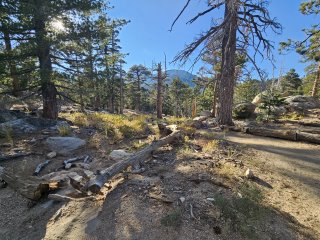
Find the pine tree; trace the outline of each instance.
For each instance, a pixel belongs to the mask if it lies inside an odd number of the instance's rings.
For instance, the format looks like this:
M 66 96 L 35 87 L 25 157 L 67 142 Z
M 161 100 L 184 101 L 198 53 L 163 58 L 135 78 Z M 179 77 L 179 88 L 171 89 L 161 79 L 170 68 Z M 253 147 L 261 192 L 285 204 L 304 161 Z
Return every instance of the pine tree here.
M 60 89 L 67 89 L 72 92 L 68 86 L 66 80 L 70 81 L 74 80 L 78 82 L 77 89 L 81 89 L 79 96 L 81 102 L 85 101 L 83 90 L 87 85 L 92 87 L 86 88 L 96 92 L 92 95 L 94 98 L 93 104 L 101 106 L 103 99 L 101 93 L 107 88 L 103 76 L 107 72 L 102 68 L 103 64 L 104 49 L 103 45 L 104 41 L 108 39 L 108 32 L 106 31 L 109 20 L 104 13 L 108 6 L 106 1 L 94 0 L 66 1 L 33 0 L 27 1 L 21 1 L 5 0 L 0 3 L 1 12 L 3 12 L 8 20 L 6 25 L 1 24 L 0 31 L 3 37 L 6 30 L 9 32 L 10 40 L 15 42 L 18 47 L 19 51 L 16 55 L 8 54 L 9 51 L 1 53 L 0 62 L 4 62 L 10 60 L 13 62 L 19 60 L 19 65 L 30 67 L 29 72 L 35 71 L 35 81 L 34 86 L 40 85 L 43 101 L 43 116 L 47 118 L 57 118 L 58 112 L 57 96 L 60 95 L 67 97 Z M 37 64 L 32 65 L 33 59 L 36 59 Z
M 284 95 L 290 95 L 299 94 L 301 93 L 302 79 L 298 76 L 300 75 L 295 72 L 295 69 L 290 69 L 283 77 L 282 81 L 281 82 L 281 90 Z
M 133 96 L 135 104 L 135 109 L 139 111 L 141 111 L 141 106 L 142 90 L 142 86 L 151 75 L 151 73 L 145 66 L 141 65 L 133 65 L 129 70 L 127 74 L 127 78 L 128 82 L 132 84 L 133 90 L 132 88 L 133 92 L 134 96 Z
M 304 40 L 300 41 L 295 41 L 290 39 L 286 42 L 282 42 L 280 49 L 288 49 L 292 48 L 303 57 L 303 61 L 307 62 L 311 62 L 311 65 L 314 66 L 315 77 L 312 89 L 311 96 L 317 96 L 319 86 L 320 78 L 320 23 L 319 23 L 312 26 L 311 28 L 303 30 L 306 36 Z M 318 16 L 320 13 L 320 0 L 309 0 L 301 3 L 300 8 L 300 12 L 305 15 L 313 15 Z

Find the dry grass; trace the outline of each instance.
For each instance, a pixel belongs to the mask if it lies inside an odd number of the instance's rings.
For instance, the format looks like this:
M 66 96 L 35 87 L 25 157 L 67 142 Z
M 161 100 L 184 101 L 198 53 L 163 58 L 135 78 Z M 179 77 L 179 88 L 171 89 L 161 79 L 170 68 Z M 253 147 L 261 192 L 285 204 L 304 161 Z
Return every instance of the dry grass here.
M 131 138 L 135 136 L 144 134 L 148 130 L 147 119 L 147 115 L 132 116 L 128 117 L 123 115 L 118 115 L 102 113 L 94 113 L 90 114 L 78 113 L 73 113 L 71 114 L 61 114 L 61 116 L 71 121 L 76 125 L 80 126 L 93 127 L 105 133 L 108 138 L 118 139 L 127 138 Z
M 138 140 L 139 141 L 134 141 L 132 144 L 132 148 L 136 150 L 138 150 L 148 145 L 148 141 L 144 141 Z
M 203 148 L 203 151 L 208 153 L 212 153 L 216 150 L 217 150 L 219 146 L 220 140 L 211 140 L 213 141 L 209 141 Z
M 236 176 L 240 175 L 240 171 L 239 168 L 235 167 L 230 163 L 226 163 L 217 168 L 217 170 L 218 174 L 227 179 L 232 179 Z
M 58 129 L 57 127 L 60 136 L 69 136 L 71 134 L 71 130 L 70 126 L 66 125 L 60 125 L 62 126 L 58 126 Z
M 280 119 L 283 120 L 299 120 L 303 119 L 303 116 L 302 115 L 295 112 L 289 114 L 287 114 L 281 117 Z
M 165 120 L 166 120 L 168 124 L 175 124 L 179 125 L 188 120 L 188 118 L 183 117 L 179 117 L 171 116 L 170 117 L 166 117 Z

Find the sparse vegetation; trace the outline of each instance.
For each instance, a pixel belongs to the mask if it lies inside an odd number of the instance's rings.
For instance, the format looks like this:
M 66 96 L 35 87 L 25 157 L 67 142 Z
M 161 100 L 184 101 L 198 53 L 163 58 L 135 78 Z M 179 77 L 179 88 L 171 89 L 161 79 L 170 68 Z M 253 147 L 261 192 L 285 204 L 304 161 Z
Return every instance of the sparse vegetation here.
M 76 113 L 71 114 L 61 114 L 61 117 L 64 117 L 79 126 L 88 126 L 96 128 L 106 134 L 107 138 L 115 139 L 130 138 L 137 136 L 142 135 L 149 131 L 147 121 L 148 116 L 146 115 L 132 116 L 128 117 L 123 115 L 115 115 L 103 113 L 94 113 L 90 114 Z
M 260 237 L 257 232 L 255 226 L 260 226 L 262 227 L 268 214 L 272 214 L 266 207 L 262 205 L 263 196 L 260 190 L 255 187 L 245 183 L 240 186 L 240 196 L 232 196 L 231 198 L 227 198 L 219 195 L 215 196 L 215 204 L 221 209 L 223 218 L 230 221 L 229 227 L 233 230 L 237 231 L 247 239 L 256 239 Z
M 57 126 L 59 127 L 57 128 L 60 136 L 69 136 L 71 133 L 71 129 L 69 125 L 59 125 L 61 126 Z
M 180 213 L 179 209 L 168 214 L 161 219 L 161 224 L 167 227 L 179 227 L 181 223 L 181 211 Z
M 220 144 L 221 140 L 213 140 L 209 141 L 204 147 L 203 150 L 204 152 L 213 153 L 219 146 L 219 142 Z
M 8 143 L 12 144 L 13 142 L 13 131 L 11 127 L 9 126 L 4 126 L 0 131 L 0 137 L 2 137 L 6 139 L 4 140 Z
M 285 120 L 299 120 L 303 119 L 303 116 L 301 114 L 294 112 L 292 113 L 290 113 L 285 115 L 280 118 L 280 119 Z

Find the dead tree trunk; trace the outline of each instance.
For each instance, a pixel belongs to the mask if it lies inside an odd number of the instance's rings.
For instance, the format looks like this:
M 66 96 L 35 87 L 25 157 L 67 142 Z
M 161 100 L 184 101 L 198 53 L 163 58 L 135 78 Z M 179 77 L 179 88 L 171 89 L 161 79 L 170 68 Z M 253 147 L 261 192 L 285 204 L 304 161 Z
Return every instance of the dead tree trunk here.
M 159 140 L 152 143 L 152 144 L 136 153 L 131 157 L 125 160 L 118 162 L 107 168 L 101 171 L 100 170 L 100 174 L 90 181 L 89 181 L 85 187 L 86 189 L 84 190 L 89 190 L 94 193 L 99 193 L 103 185 L 114 176 L 127 168 L 132 165 L 136 164 L 145 160 L 152 154 L 152 152 L 161 147 L 172 142 L 181 135 L 179 131 L 175 131 L 169 135 Z
M 318 91 L 318 87 L 320 79 L 320 63 L 319 63 L 316 75 L 316 78 L 315 78 L 312 90 L 312 96 L 315 97 L 317 96 Z
M 158 119 L 162 119 L 163 101 L 162 91 L 163 87 L 163 83 L 162 70 L 161 63 L 158 64 L 157 73 L 157 102 L 156 106 L 157 112 L 157 117 Z
M 218 73 L 216 76 L 216 77 L 214 85 L 213 94 L 212 109 L 212 117 L 216 117 L 217 103 L 218 86 L 218 80 L 220 77 Z
M 123 114 L 124 104 L 124 84 L 123 77 L 122 68 L 122 64 L 120 61 L 120 106 L 119 113 L 122 114 Z
M 226 23 L 224 28 L 222 44 L 222 57 L 221 76 L 219 80 L 218 96 L 217 115 L 217 122 L 221 125 L 233 125 L 232 116 L 232 111 L 233 99 L 235 80 L 235 61 L 236 45 L 237 21 L 238 19 L 237 15 L 237 11 L 238 7 L 237 0 L 227 0 L 225 6 L 225 19 Z

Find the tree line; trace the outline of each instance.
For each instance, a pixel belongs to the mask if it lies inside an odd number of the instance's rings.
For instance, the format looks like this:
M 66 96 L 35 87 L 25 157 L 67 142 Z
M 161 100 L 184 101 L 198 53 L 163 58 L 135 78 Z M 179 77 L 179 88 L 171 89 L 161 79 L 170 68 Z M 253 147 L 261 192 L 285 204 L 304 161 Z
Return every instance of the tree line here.
M 200 69 L 194 81 L 196 87 L 191 87 L 179 79 L 167 80 L 166 62 L 154 64 L 151 68 L 138 64 L 133 66 L 126 72 L 123 68 L 127 54 L 122 51 L 119 36 L 120 31 L 130 21 L 123 19 L 112 19 L 108 14 L 110 7 L 107 1 L 95 0 L 65 1 L 35 0 L 3 0 L 0 4 L 0 72 L 1 94 L 10 94 L 18 98 L 22 98 L 39 95 L 43 103 L 43 117 L 55 119 L 58 115 L 60 98 L 77 103 L 83 108 L 106 109 L 111 113 L 122 113 L 125 107 L 141 111 L 156 112 L 159 119 L 163 113 L 178 116 L 190 116 L 195 114 L 195 110 L 210 110 L 221 125 L 232 125 L 232 110 L 235 103 L 250 100 L 254 95 L 272 86 L 285 95 L 305 93 L 317 97 L 320 74 L 320 33 L 319 24 L 303 30 L 307 38 L 299 40 L 290 39 L 281 43 L 281 51 L 288 51 L 293 49 L 301 55 L 303 60 L 310 63 L 306 77 L 302 80 L 293 69 L 276 79 L 270 78 L 258 65 L 256 60 L 258 56 L 272 60 L 273 43 L 267 36 L 267 31 L 281 33 L 282 26 L 269 13 L 267 0 L 214 0 L 206 1 L 207 9 L 197 14 L 187 22 L 191 24 L 203 16 L 218 11 L 224 11 L 222 19 L 212 19 L 211 27 L 175 56 L 174 61 L 184 63 L 198 50 L 194 61 L 202 60 L 207 66 Z M 302 3 L 300 9 L 301 13 L 307 15 L 319 15 L 320 0 L 309 0 Z M 172 31 L 192 0 L 187 0 L 183 9 L 179 12 L 171 27 Z M 253 68 L 260 80 L 253 79 L 250 74 Z

